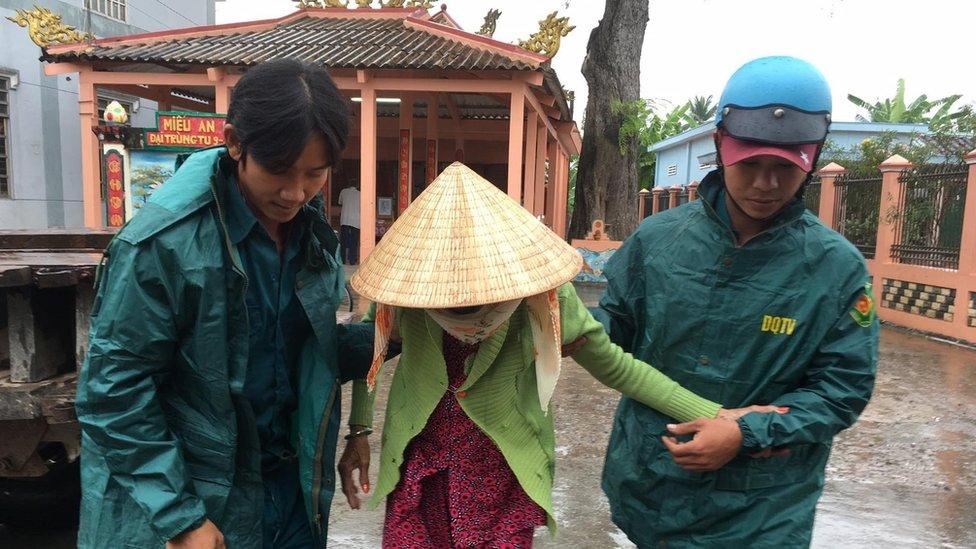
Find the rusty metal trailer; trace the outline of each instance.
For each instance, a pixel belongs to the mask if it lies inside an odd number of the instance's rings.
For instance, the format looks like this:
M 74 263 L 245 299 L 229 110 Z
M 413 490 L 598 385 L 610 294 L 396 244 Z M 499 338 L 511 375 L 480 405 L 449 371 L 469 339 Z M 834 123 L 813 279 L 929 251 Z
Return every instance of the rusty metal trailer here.
M 80 495 L 78 472 L 80 429 L 74 406 L 78 370 L 82 367 L 88 344 L 89 319 L 94 298 L 93 281 L 105 249 L 116 231 L 110 229 L 52 229 L 39 231 L 0 231 L 0 523 L 50 523 L 53 515 L 74 520 Z M 347 288 L 342 310 L 337 315 L 337 322 L 349 323 L 357 317 L 351 291 Z
M 80 447 L 80 430 L 74 410 L 77 371 L 82 365 L 87 347 L 89 317 L 94 296 L 93 279 L 104 249 L 114 234 L 114 230 L 52 229 L 39 231 L 0 231 L 0 522 L 14 522 L 38 512 L 37 506 L 49 511 L 55 506 L 76 507 L 78 494 L 77 463 Z

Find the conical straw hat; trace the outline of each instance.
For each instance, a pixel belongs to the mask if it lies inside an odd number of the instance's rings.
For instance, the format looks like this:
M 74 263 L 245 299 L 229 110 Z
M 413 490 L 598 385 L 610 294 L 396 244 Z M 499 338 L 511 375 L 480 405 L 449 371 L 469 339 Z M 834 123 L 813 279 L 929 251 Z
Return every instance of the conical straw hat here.
M 582 258 L 578 252 L 507 195 L 463 164 L 455 162 L 441 173 L 391 227 L 351 279 L 352 286 L 359 294 L 372 301 L 394 306 L 416 308 L 449 308 L 481 305 L 523 298 L 545 292 L 572 280 L 582 267 Z

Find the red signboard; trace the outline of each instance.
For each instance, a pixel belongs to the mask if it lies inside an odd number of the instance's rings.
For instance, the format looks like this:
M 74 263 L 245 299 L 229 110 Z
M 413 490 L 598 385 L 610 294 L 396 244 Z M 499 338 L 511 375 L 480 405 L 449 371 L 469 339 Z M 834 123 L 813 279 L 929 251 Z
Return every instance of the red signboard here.
M 107 184 L 107 215 L 109 227 L 120 227 L 124 224 L 125 218 L 124 200 L 125 196 L 123 183 L 124 179 L 124 159 L 121 153 L 117 150 L 112 149 L 105 154 L 105 169 Z
M 398 181 L 398 199 L 397 197 L 398 211 L 401 213 L 406 210 L 411 200 L 411 187 L 410 183 L 411 167 L 411 131 L 408 129 L 401 129 L 400 132 L 398 152 L 398 168 L 399 172 Z
M 438 144 L 437 140 L 431 139 L 427 141 L 426 175 L 426 182 L 430 183 L 437 177 L 437 166 Z
M 178 112 L 162 112 L 157 114 L 157 131 L 147 131 L 145 135 L 145 147 L 153 149 L 177 149 L 181 150 L 205 148 L 224 144 L 223 133 L 225 120 L 222 115 L 202 114 L 194 114 Z

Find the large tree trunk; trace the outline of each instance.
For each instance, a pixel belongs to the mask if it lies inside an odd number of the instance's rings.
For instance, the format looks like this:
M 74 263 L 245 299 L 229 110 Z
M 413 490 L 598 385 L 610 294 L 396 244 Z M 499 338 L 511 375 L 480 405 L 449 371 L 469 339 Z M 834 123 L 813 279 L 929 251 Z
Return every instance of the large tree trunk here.
M 604 17 L 590 35 L 582 71 L 589 88 L 585 116 L 582 151 L 579 163 L 575 193 L 575 205 L 570 228 L 571 237 L 578 238 L 584 236 L 595 219 L 603 219 L 607 225 L 607 231 L 613 238 L 622 240 L 635 229 L 638 221 L 638 176 L 637 169 L 638 147 L 636 141 L 621 156 L 618 135 L 622 116 L 612 114 L 611 106 L 614 101 L 630 102 L 639 99 L 640 58 L 648 17 L 648 0 L 606 0 Z

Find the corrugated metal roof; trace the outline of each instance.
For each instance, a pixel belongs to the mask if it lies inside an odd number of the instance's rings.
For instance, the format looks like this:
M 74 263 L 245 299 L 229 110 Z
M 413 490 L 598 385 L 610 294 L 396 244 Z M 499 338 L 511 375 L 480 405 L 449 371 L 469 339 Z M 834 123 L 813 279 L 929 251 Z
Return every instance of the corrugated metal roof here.
M 334 68 L 485 70 L 533 70 L 537 69 L 516 55 L 505 55 L 487 48 L 483 49 L 408 25 L 405 18 L 375 18 L 329 17 L 307 15 L 269 28 L 238 32 L 223 31 L 189 36 L 161 37 L 157 35 L 140 42 L 137 36 L 120 42 L 94 43 L 89 48 L 61 51 L 45 56 L 50 61 L 94 60 L 100 61 L 249 66 L 267 60 L 285 57 L 296 58 Z

